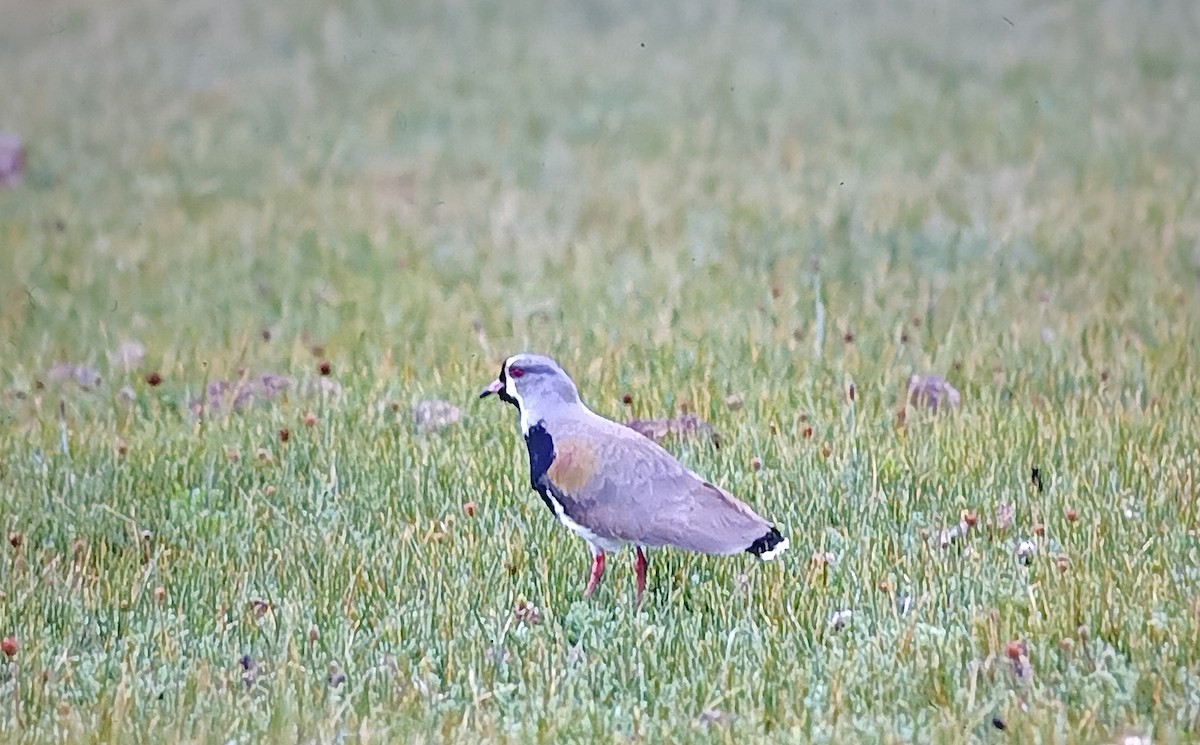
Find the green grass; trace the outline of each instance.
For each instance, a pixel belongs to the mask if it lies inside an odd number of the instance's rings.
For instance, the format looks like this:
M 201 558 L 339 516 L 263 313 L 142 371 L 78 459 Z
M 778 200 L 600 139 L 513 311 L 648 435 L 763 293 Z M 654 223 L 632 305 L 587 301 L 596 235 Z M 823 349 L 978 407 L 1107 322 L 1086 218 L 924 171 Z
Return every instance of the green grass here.
M 5 2 L 0 10 L 0 127 L 23 135 L 30 161 L 23 185 L 0 193 L 0 530 L 19 546 L 0 544 L 0 635 L 17 637 L 21 649 L 0 668 L 0 739 L 16 742 L 397 742 L 418 741 L 1111 742 L 1133 733 L 1164 743 L 1200 740 L 1200 406 L 1200 210 L 1195 153 L 1200 137 L 1200 15 L 1194 2 L 824 3 L 432 3 Z M 582 601 L 588 554 L 532 494 L 513 411 L 473 397 L 509 352 L 551 353 L 573 374 L 591 407 L 614 418 L 696 412 L 715 425 L 723 447 L 675 441 L 673 452 L 780 523 L 794 549 L 779 563 L 655 551 L 645 610 L 634 613 L 632 557 L 617 555 L 597 597 Z M 241 371 L 289 375 L 288 394 L 237 413 L 194 418 L 188 402 Z M 911 372 L 941 372 L 963 392 L 961 410 L 936 416 L 902 403 Z M 417 434 L 408 409 L 431 397 L 462 407 L 463 421 L 439 434 Z M 91 365 L 103 379 L 92 391 L 46 375 L 59 361 Z M 937 537 L 970 510 L 979 520 L 964 541 L 942 549 Z M 123 341 L 143 343 L 147 357 L 129 370 L 113 356 Z M 319 360 L 329 359 L 338 391 L 320 393 Z M 1039 548 L 1028 567 L 1015 554 L 1026 538 Z M 855 613 L 840 631 L 828 619 L 842 608 Z M 538 608 L 538 624 L 514 612 L 525 601 Z M 1006 653 L 1026 644 L 1019 674 Z

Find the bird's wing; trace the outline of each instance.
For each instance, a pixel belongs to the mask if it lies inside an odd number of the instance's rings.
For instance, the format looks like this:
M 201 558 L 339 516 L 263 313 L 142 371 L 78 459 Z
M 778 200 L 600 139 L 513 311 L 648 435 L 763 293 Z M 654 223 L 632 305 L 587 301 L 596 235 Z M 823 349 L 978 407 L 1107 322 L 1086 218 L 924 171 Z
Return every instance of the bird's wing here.
M 598 535 L 644 546 L 672 546 L 712 554 L 727 554 L 742 551 L 771 530 L 771 525 L 741 501 L 693 473 L 657 443 L 628 428 L 594 415 L 576 420 L 555 423 L 549 436 L 554 451 L 539 485 L 557 500 L 570 519 Z

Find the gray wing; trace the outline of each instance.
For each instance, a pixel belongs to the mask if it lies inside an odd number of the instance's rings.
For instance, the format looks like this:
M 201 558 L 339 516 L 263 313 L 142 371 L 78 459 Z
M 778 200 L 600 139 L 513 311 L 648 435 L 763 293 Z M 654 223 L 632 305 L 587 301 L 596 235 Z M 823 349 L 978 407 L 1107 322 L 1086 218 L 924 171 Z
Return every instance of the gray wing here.
M 600 536 L 651 547 L 668 545 L 709 554 L 729 554 L 744 551 L 773 527 L 741 501 L 687 469 L 677 459 L 653 441 L 620 424 L 593 415 L 580 420 L 556 423 L 554 430 L 554 458 L 545 474 L 546 484 L 571 519 Z

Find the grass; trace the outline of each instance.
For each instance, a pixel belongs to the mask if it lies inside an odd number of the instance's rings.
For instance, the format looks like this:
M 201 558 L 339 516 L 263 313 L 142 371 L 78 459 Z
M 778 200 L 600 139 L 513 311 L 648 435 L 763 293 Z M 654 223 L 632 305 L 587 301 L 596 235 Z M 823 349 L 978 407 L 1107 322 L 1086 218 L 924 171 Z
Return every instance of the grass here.
M 15 742 L 481 741 L 1110 742 L 1135 733 L 1162 743 L 1200 740 L 1200 543 L 1197 526 L 1200 215 L 1194 154 L 1200 138 L 1200 15 L 1190 2 L 741 4 L 340 2 L 237 5 L 212 0 L 7 3 L 0 35 L 0 127 L 21 133 L 30 155 L 23 184 L 0 194 L 0 416 L 0 632 L 21 645 L 0 671 L 0 738 Z M 512 411 L 473 398 L 507 354 L 526 348 L 556 355 L 596 410 L 616 418 L 697 412 L 723 436 L 720 450 L 698 440 L 670 443 L 681 459 L 776 519 L 794 546 L 782 563 L 654 552 L 646 608 L 634 613 L 631 556 L 618 556 L 595 599 L 582 601 L 587 550 L 552 520 L 531 490 Z M 285 395 L 197 419 L 188 406 L 210 384 L 244 372 L 288 376 Z M 911 373 L 943 373 L 963 394 L 960 410 L 936 415 L 903 402 Z M 462 407 L 462 421 L 435 435 L 416 432 L 409 406 L 435 397 Z M 48 374 L 64 361 L 101 376 L 88 390 Z M 970 512 L 977 524 L 945 549 L 939 536 Z M 116 350 L 133 340 L 146 357 L 126 366 Z M 1026 539 L 1037 547 L 1027 566 L 1015 554 Z

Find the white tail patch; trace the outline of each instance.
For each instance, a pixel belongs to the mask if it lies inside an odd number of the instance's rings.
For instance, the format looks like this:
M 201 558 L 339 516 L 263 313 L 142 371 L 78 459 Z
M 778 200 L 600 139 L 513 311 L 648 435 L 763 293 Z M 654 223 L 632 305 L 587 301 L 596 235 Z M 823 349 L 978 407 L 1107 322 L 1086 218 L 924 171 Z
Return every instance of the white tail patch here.
M 785 552 L 789 547 L 789 540 L 785 537 L 780 541 L 771 549 L 758 554 L 758 558 L 762 561 L 772 561 Z

